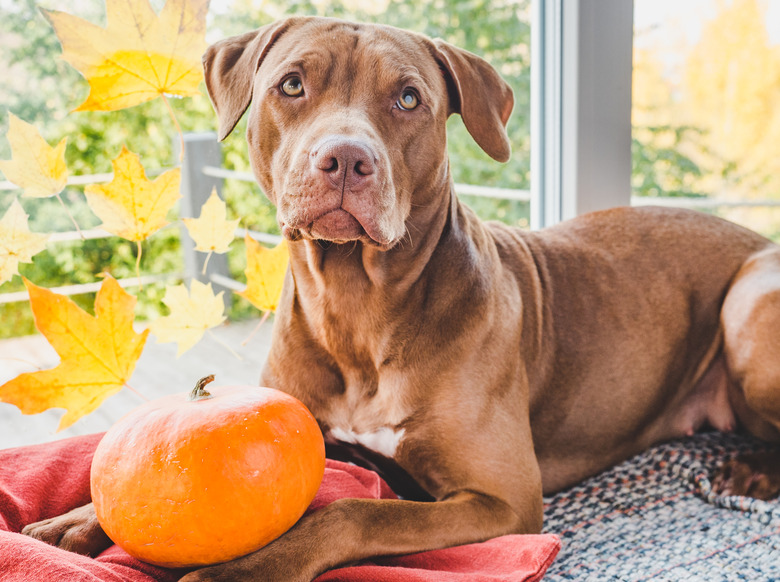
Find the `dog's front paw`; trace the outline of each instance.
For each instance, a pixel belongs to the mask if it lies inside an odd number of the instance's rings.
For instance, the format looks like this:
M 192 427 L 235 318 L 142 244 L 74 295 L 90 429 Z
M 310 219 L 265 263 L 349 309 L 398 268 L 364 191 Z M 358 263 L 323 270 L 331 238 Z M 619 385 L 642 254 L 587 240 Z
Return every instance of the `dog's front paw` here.
M 93 506 L 89 504 L 81 507 L 59 516 L 27 525 L 22 529 L 22 533 L 51 545 L 59 547 L 68 551 L 91 556 L 96 556 L 113 543 L 104 532 L 98 522 Z
M 768 451 L 760 453 L 745 454 L 727 462 L 719 468 L 713 479 L 713 490 L 716 494 L 724 496 L 731 495 L 737 495 L 751 497 L 764 500 L 773 499 L 780 493 L 780 452 Z
M 269 561 L 263 560 L 251 553 L 249 556 L 214 566 L 206 567 L 187 574 L 178 582 L 302 582 L 311 582 L 311 577 L 304 576 L 298 571 L 294 571 L 293 564 L 282 565 Z

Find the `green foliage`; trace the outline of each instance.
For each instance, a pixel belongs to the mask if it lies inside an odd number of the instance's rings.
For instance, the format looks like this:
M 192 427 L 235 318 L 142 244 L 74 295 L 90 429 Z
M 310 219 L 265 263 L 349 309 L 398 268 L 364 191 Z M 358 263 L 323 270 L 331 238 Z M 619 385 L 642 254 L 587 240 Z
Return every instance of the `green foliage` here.
M 681 151 L 681 146 L 687 138 L 694 139 L 701 134 L 701 130 L 687 126 L 651 126 L 653 127 L 634 128 L 632 140 L 632 189 L 636 195 L 653 197 L 664 196 L 687 197 L 706 195 L 696 191 L 697 179 L 701 177 L 703 172 L 699 165 Z

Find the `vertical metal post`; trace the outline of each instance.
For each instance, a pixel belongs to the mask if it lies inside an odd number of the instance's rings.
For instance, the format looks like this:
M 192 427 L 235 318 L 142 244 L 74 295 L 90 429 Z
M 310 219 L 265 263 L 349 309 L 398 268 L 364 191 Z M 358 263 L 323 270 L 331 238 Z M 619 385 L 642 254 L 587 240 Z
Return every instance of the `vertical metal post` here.
M 203 175 L 202 168 L 206 166 L 220 167 L 222 163 L 222 151 L 215 132 L 191 133 L 184 135 L 184 145 L 185 153 L 181 169 L 181 191 L 180 214 L 181 218 L 199 217 L 202 207 L 215 187 L 221 196 L 223 179 Z M 209 260 L 206 273 L 202 273 L 207 254 L 195 250 L 195 244 L 182 223 L 181 230 L 181 241 L 186 276 L 208 284 L 213 273 L 228 277 L 229 273 L 226 254 L 213 254 Z M 178 159 L 180 146 L 178 135 L 174 139 L 174 150 Z M 226 308 L 230 303 L 230 294 L 226 293 L 225 298 Z M 214 283 L 215 292 L 225 289 Z
M 562 0 L 532 0 L 531 41 L 531 229 L 536 230 L 561 221 L 561 170 L 562 72 Z

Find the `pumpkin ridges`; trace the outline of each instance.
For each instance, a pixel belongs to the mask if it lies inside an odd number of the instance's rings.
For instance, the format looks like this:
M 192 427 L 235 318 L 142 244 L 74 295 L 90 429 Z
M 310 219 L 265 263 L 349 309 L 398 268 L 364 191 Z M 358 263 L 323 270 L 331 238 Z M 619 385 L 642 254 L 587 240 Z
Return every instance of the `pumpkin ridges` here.
M 102 504 L 110 525 L 103 525 L 108 535 L 132 554 L 157 564 L 170 566 L 199 565 L 230 559 L 258 549 L 285 531 L 299 519 L 315 494 L 324 473 L 324 443 L 316 422 L 306 408 L 290 396 L 243 387 L 239 390 L 213 389 L 214 398 L 184 405 L 184 395 L 167 397 L 131 413 L 119 422 L 129 422 L 124 431 L 104 437 L 109 454 L 97 451 L 92 465 L 98 472 L 117 464 L 122 470 L 113 475 L 101 474 L 102 486 L 110 488 L 130 473 L 135 486 L 125 489 L 123 500 L 99 499 L 101 492 L 93 481 L 96 509 Z M 151 435 L 163 430 L 191 436 L 176 442 L 175 450 L 159 449 L 154 453 L 161 461 L 149 463 L 135 448 Z M 219 516 L 218 523 L 209 526 L 208 535 L 201 538 L 188 534 L 187 529 L 202 530 L 201 517 L 214 514 Z M 198 499 L 185 504 L 168 502 L 165 498 L 178 495 L 188 487 Z M 145 504 L 146 517 L 135 516 L 129 525 L 125 518 L 130 504 Z M 176 517 L 184 521 L 180 531 L 163 534 L 166 523 Z M 173 560 L 165 556 L 182 547 L 186 548 Z M 208 448 L 219 449 L 219 455 L 211 455 Z M 189 415 L 193 406 L 198 407 L 197 415 Z M 189 466 L 183 473 L 174 468 Z M 153 547 L 143 545 L 156 539 Z M 275 504 L 280 511 L 269 511 Z M 254 541 L 241 542 L 243 537 Z

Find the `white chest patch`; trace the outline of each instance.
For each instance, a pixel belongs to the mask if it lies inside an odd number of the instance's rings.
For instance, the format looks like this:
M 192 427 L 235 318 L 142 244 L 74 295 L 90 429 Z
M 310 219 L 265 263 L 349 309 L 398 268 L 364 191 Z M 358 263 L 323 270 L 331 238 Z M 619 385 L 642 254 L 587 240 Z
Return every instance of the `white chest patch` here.
M 398 446 L 404 435 L 405 429 L 395 430 L 389 427 L 383 427 L 371 432 L 360 433 L 335 427 L 330 430 L 330 435 L 336 439 L 343 442 L 353 444 L 358 444 L 371 450 L 390 458 L 394 457 Z

